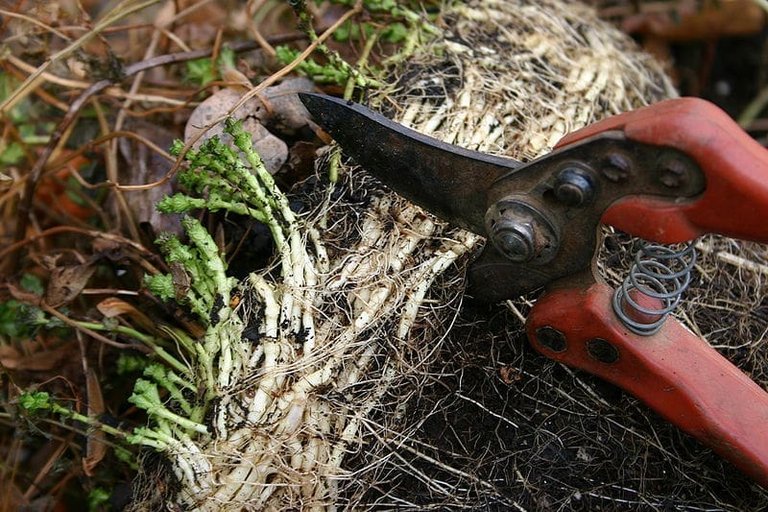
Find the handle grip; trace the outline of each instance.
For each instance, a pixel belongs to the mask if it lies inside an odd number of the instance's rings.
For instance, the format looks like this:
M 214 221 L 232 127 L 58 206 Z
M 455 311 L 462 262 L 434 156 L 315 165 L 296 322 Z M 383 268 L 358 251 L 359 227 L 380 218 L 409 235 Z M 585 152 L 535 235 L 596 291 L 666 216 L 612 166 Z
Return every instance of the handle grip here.
M 689 155 L 698 165 L 705 176 L 706 188 L 702 195 L 693 201 L 677 204 L 658 198 L 635 196 L 622 199 L 607 209 L 602 219 L 603 223 L 612 225 L 628 233 L 661 243 L 673 243 L 687 241 L 706 233 L 718 233 L 733 237 L 768 243 L 768 164 L 768 151 L 752 139 L 724 112 L 713 104 L 699 98 L 679 98 L 662 102 L 601 121 L 566 136 L 558 144 L 559 148 L 606 131 L 621 130 L 628 139 L 642 143 L 675 148 Z
M 601 282 L 586 289 L 564 289 L 551 291 L 538 300 L 529 316 L 526 328 L 532 344 L 542 354 L 567 365 L 587 371 L 616 385 L 635 396 L 666 419 L 691 435 L 729 461 L 764 487 L 768 488 L 768 394 L 706 343 L 672 318 L 668 319 L 659 332 L 652 336 L 643 337 L 630 333 L 614 315 L 611 304 L 612 290 Z

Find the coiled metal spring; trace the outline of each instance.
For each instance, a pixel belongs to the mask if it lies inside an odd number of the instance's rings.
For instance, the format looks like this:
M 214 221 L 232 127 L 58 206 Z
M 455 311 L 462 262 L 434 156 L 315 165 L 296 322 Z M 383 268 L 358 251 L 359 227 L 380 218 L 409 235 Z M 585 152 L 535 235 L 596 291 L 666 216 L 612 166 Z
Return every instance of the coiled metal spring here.
M 613 307 L 614 311 L 623 324 L 634 333 L 646 336 L 654 334 L 661 328 L 669 314 L 674 310 L 680 301 L 682 295 L 691 283 L 691 273 L 696 260 L 696 253 L 693 241 L 681 249 L 655 244 L 646 244 L 635 256 L 635 260 L 626 279 L 616 290 L 613 297 Z

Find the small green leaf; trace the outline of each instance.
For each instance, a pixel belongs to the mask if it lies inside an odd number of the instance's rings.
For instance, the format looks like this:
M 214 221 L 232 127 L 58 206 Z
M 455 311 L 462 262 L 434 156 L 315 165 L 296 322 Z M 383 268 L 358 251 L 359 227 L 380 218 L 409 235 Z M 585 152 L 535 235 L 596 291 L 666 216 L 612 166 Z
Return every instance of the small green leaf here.
M 152 294 L 165 301 L 175 299 L 175 291 L 171 274 L 159 274 L 157 275 L 149 276 L 145 277 L 145 284 Z
M 47 410 L 51 408 L 50 395 L 46 392 L 39 391 L 37 392 L 24 393 L 19 398 L 19 405 L 28 412 L 35 412 L 41 410 Z
M 221 71 L 227 69 L 236 69 L 236 54 L 230 47 L 224 46 L 222 48 L 217 61 L 218 65 L 219 72 L 221 75 Z
M 0 164 L 7 165 L 15 165 L 21 162 L 24 158 L 25 154 L 22 146 L 16 142 L 12 142 L 0 150 Z
M 138 470 L 138 465 L 136 461 L 136 458 L 132 452 L 118 445 L 114 445 L 114 452 L 117 459 L 127 464 L 131 469 Z
M 276 58 L 281 65 L 286 65 L 291 63 L 297 58 L 300 53 L 299 51 L 285 45 L 281 45 L 276 47 L 275 46 Z
M 339 42 L 346 42 L 350 40 L 351 36 L 352 27 L 354 26 L 350 20 L 348 20 L 336 29 L 336 30 L 333 34 L 334 39 Z
M 108 504 L 110 499 L 110 492 L 102 488 L 97 487 L 90 491 L 88 498 L 88 507 L 89 511 L 93 511 L 104 510 Z
M 150 361 L 145 357 L 121 353 L 117 361 L 117 371 L 118 375 L 124 375 L 142 371 L 148 365 Z
M 408 30 L 406 26 L 402 23 L 396 22 L 386 27 L 381 36 L 384 41 L 391 43 L 398 43 L 406 39 L 408 34 Z
M 187 69 L 186 80 L 200 86 L 203 86 L 209 83 L 215 79 L 213 66 L 210 58 L 205 58 L 188 61 L 186 64 Z
M 172 144 L 170 148 L 170 151 L 171 155 L 176 156 L 180 155 L 185 145 L 183 141 L 179 139 L 175 139 Z
M 48 326 L 49 322 L 43 311 L 38 308 L 20 302 L 15 300 L 10 300 L 0 304 L 0 335 L 5 335 L 12 339 L 18 339 L 27 338 L 33 335 L 36 329 L 42 326 Z
M 22 289 L 28 292 L 34 293 L 38 295 L 42 295 L 45 290 L 41 279 L 33 274 L 25 273 L 20 280 L 20 285 Z

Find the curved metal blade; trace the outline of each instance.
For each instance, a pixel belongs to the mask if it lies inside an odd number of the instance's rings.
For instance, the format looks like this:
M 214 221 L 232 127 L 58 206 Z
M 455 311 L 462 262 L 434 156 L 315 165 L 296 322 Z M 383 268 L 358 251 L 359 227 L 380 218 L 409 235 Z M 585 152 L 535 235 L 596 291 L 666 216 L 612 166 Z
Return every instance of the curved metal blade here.
M 512 159 L 493 156 L 447 144 L 400 125 L 358 104 L 323 95 L 300 93 L 300 98 L 318 124 L 334 138 L 344 151 L 366 170 L 396 192 L 441 218 L 478 234 L 485 235 L 484 219 L 487 207 L 487 192 L 493 182 L 502 175 L 518 168 L 523 164 Z

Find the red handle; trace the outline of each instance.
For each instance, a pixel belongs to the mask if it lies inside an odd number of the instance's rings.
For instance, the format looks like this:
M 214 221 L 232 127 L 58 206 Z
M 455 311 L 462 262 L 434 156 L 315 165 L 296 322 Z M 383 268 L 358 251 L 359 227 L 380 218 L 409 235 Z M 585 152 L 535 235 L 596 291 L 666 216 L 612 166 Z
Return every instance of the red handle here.
M 564 146 L 605 131 L 622 130 L 628 139 L 644 143 L 676 148 L 690 156 L 700 167 L 705 175 L 706 189 L 702 196 L 693 201 L 673 205 L 667 200 L 644 197 L 628 197 L 611 206 L 604 214 L 603 221 L 633 235 L 663 243 L 673 243 L 687 241 L 706 233 L 718 233 L 738 238 L 768 243 L 768 151 L 748 136 L 726 113 L 707 101 L 695 98 L 681 98 L 666 101 L 596 123 L 563 138 L 557 146 Z
M 660 331 L 653 336 L 638 336 L 628 331 L 614 315 L 611 305 L 612 291 L 606 284 L 595 284 L 587 290 L 568 289 L 551 291 L 538 300 L 529 316 L 526 329 L 533 346 L 544 355 L 560 362 L 589 372 L 617 385 L 637 397 L 662 416 L 714 450 L 764 487 L 768 488 L 768 394 L 707 344 L 674 319 L 668 319 Z

